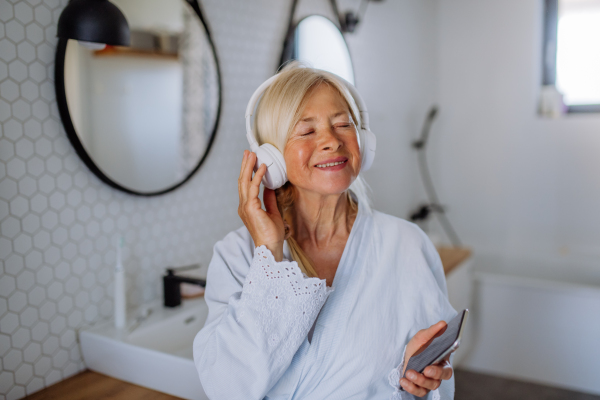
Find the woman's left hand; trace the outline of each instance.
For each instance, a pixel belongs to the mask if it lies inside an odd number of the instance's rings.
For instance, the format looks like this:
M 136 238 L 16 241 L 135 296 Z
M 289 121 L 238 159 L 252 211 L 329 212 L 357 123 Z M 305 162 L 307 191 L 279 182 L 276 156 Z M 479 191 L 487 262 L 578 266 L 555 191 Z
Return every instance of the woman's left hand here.
M 409 393 L 419 397 L 425 396 L 429 391 L 437 389 L 441 384 L 442 380 L 448 380 L 452 377 L 453 371 L 452 367 L 448 359 L 449 356 L 437 364 L 426 367 L 422 374 L 412 370 L 407 371 L 404 378 L 401 378 L 399 382 L 403 389 Z M 447 326 L 446 321 L 441 321 L 428 328 L 418 331 L 407 345 L 404 364 L 405 368 L 410 357 L 418 354 L 431 344 L 433 339 L 443 334 Z

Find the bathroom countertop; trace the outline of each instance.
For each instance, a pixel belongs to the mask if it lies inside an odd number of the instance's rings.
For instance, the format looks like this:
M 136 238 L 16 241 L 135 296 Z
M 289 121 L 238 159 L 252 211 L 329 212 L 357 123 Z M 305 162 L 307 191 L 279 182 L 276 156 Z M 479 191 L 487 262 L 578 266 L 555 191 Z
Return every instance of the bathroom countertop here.
M 447 275 L 458 266 L 463 262 L 468 259 L 471 255 L 471 250 L 467 248 L 461 247 L 438 247 L 437 249 L 441 259 L 444 269 L 445 274 Z
M 92 371 L 87 370 L 74 376 L 50 386 L 27 397 L 26 400 L 48 400 L 52 399 L 69 400 L 88 400 L 103 399 L 124 400 L 181 400 L 180 398 L 112 378 Z

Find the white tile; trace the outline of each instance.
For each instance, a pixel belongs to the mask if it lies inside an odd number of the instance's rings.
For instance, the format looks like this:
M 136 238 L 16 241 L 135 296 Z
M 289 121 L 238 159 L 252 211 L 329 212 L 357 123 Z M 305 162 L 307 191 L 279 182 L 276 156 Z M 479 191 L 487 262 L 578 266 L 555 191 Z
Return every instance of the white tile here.
M 69 348 L 75 344 L 76 342 L 76 335 L 74 330 L 68 329 L 60 336 L 60 345 L 64 348 Z
M 39 311 L 40 319 L 45 321 L 49 321 L 53 318 L 56 313 L 56 304 L 52 302 L 48 301 L 41 306 Z
M 45 292 L 43 288 L 39 286 L 37 286 L 28 292 L 29 305 L 30 304 L 34 306 L 38 306 L 42 304 L 45 300 L 46 296 Z
M 37 84 L 30 80 L 21 83 L 20 92 L 22 97 L 30 102 L 34 100 L 39 97 L 39 90 Z M 25 42 L 21 44 L 24 45 L 29 43 Z M 22 47 L 19 45 L 19 49 Z
M 12 108 L 13 116 L 19 120 L 19 121 L 23 122 L 30 118 L 31 114 L 31 107 L 28 103 L 21 99 L 20 99 L 12 104 Z M 22 124 L 21 126 L 21 133 L 22 131 Z
M 26 36 L 27 40 L 28 40 L 34 44 L 38 44 L 42 42 L 44 40 L 44 36 L 43 29 L 38 25 L 34 23 L 35 24 L 29 24 L 26 29 Z
M 11 115 L 11 111 L 10 106 L 7 102 L 2 99 L 0 99 L 0 122 L 6 121 Z
M 11 337 L 11 341 L 12 347 L 18 349 L 23 350 L 30 341 L 31 339 L 29 330 L 22 327 L 16 330 L 18 331 L 13 333 Z
M 49 202 L 51 207 L 56 210 L 59 211 L 65 206 L 65 195 L 59 192 L 54 192 L 49 198 Z
M 29 203 L 28 199 L 20 195 L 19 195 L 10 201 L 10 213 L 15 216 L 20 218 L 24 216 L 29 210 Z M 23 163 L 22 167 L 25 168 L 24 163 Z M 14 159 L 11 161 L 18 160 Z
M 3 127 L 4 129 L 4 136 L 16 142 L 22 135 L 23 133 L 23 127 L 22 123 L 13 118 L 12 118 L 6 122 Z
M 45 265 L 40 267 L 36 274 L 36 280 L 38 284 L 44 286 L 48 284 L 52 281 L 53 277 L 53 272 L 51 268 Z M 62 293 L 62 285 L 58 282 L 52 282 L 47 290 L 48 296 L 49 298 L 54 299 L 58 298 Z
M 50 332 L 55 335 L 59 335 L 65 330 L 66 326 L 66 319 L 65 317 L 61 315 L 56 315 L 50 324 Z M 60 313 L 60 309 L 59 307 L 59 311 Z
M 25 348 L 23 351 L 23 355 L 24 361 L 32 363 L 36 361 L 37 359 L 41 354 L 41 345 L 38 343 L 34 342 L 30 342 Z
M 8 67 L 9 73 L 9 77 L 13 79 L 16 82 L 20 82 L 24 81 L 27 77 L 28 73 L 28 69 L 26 65 L 22 61 L 17 59 L 9 63 Z
M 25 308 L 25 310 L 21 312 L 20 317 L 20 325 L 29 328 L 33 326 L 38 320 L 38 312 L 36 308 L 29 306 Z
M 50 284 L 46 290 L 49 299 L 55 300 L 62 296 L 64 292 L 63 288 L 62 283 L 58 282 L 59 281 L 55 281 Z
M 5 272 L 13 276 L 17 276 L 24 268 L 24 264 L 23 257 L 14 253 L 5 259 Z
M 7 301 L 5 297 L 0 297 L 0 316 L 3 316 L 8 310 L 8 305 Z M 1 354 L 0 356 L 1 358 Z
M 13 245 L 14 251 L 20 254 L 25 255 L 31 250 L 32 246 L 32 240 L 30 235 L 24 233 L 20 235 L 14 240 Z
M 54 336 L 55 335 L 51 335 L 43 342 L 42 346 L 42 350 L 43 354 L 50 356 L 54 354 L 59 347 L 59 342 L 58 337 Z
M 20 230 L 20 225 L 19 220 L 13 217 L 9 217 L 0 223 L 0 231 L 4 237 L 5 236 L 9 238 L 13 238 L 17 236 Z
M 43 377 L 50 371 L 51 365 L 51 361 L 50 357 L 44 356 L 42 356 L 35 362 L 34 367 L 34 371 L 35 375 L 42 377 Z
M 65 296 L 59 300 L 58 305 L 58 309 L 60 313 L 67 315 L 73 308 L 73 302 L 71 297 L 69 296 Z
M 33 368 L 31 364 L 23 363 L 15 372 L 15 382 L 18 384 L 24 385 L 28 383 L 29 381 L 33 376 Z
M 54 277 L 59 280 L 64 281 L 70 274 L 70 270 L 69 263 L 65 262 L 60 262 L 54 269 Z
M 29 77 L 36 82 L 40 83 L 44 81 L 46 79 L 47 75 L 45 67 L 40 63 L 36 61 L 34 62 L 28 66 L 29 72 Z M 41 95 L 41 90 L 40 93 Z
M 23 25 L 15 20 L 12 20 L 7 23 L 5 27 L 5 33 L 8 38 L 15 43 L 19 43 L 24 39 L 25 35 L 25 31 Z
M 52 266 L 56 265 L 60 260 L 61 254 L 60 250 L 58 247 L 51 245 L 49 248 L 44 251 L 44 262 Z
M 89 294 L 85 291 L 81 291 L 76 295 L 75 300 L 75 304 L 78 308 L 83 309 L 89 304 Z
M 26 306 L 27 304 L 27 297 L 25 293 L 21 291 L 16 291 L 9 297 L 8 304 L 9 310 L 18 313 L 22 311 Z M 18 322 L 18 317 L 16 319 Z
M 31 270 L 37 270 L 38 267 L 42 265 L 42 254 L 38 251 L 33 249 L 30 253 L 25 256 L 25 267 Z M 31 298 L 30 301 L 31 303 Z
M 4 138 L 3 138 L 1 139 L 0 140 L 0 160 L 5 162 L 10 161 L 15 154 L 14 147 L 13 143 L 12 143 L 8 140 Z
M 20 193 L 25 196 L 33 196 L 37 189 L 37 185 L 36 181 L 32 178 L 28 176 L 24 177 L 24 178 L 20 179 L 18 184 L 19 192 Z
M 3 61 L 8 62 L 16 58 L 16 47 L 9 39 L 5 38 L 0 40 L 0 54 L 2 54 L 2 57 Z
M 62 252 L 64 259 L 69 260 L 73 260 L 77 255 L 77 246 L 75 243 L 69 242 L 63 247 Z
M 14 158 L 8 162 L 7 165 L 7 174 L 11 177 L 15 179 L 18 179 L 25 175 L 26 171 L 26 167 L 25 162 L 17 158 Z
M 70 277 L 65 284 L 65 292 L 70 294 L 74 294 L 79 290 L 80 286 L 80 282 L 78 278 L 76 277 Z
M 0 332 L 7 334 L 12 334 L 18 328 L 19 324 L 18 315 L 14 313 L 8 311 L 0 320 Z
M 90 305 L 85 309 L 84 313 L 84 317 L 87 322 L 90 323 L 96 320 L 98 316 L 98 307 L 94 305 Z
M 36 153 L 42 157 L 46 158 L 47 157 L 52 153 L 52 144 L 47 138 L 43 137 L 39 139 L 38 139 L 35 144 L 35 149 Z
M 13 387 L 14 383 L 14 376 L 12 372 L 5 371 L 1 371 L 0 374 L 0 393 L 8 393 L 11 388 Z
M 48 204 L 48 202 L 46 196 L 44 196 L 38 193 L 39 194 L 35 194 L 31 200 L 31 209 L 36 212 L 39 213 L 46 211 Z
M 80 191 L 75 189 L 69 190 L 67 196 L 67 202 L 70 206 L 75 207 L 79 205 L 81 203 L 82 199 L 82 195 Z
M 2 81 L 8 77 L 8 69 L 7 64 L 1 61 L 0 62 L 0 81 Z
M 65 244 L 68 239 L 68 233 L 67 231 L 64 227 L 60 226 L 53 230 L 52 235 L 52 239 L 53 243 L 60 246 L 64 244 Z
M 18 2 L 14 7 L 14 12 L 16 19 L 20 21 L 21 23 L 26 24 L 33 20 L 33 11 L 30 5 L 24 2 Z
M 33 340 L 40 342 L 46 338 L 49 332 L 49 328 L 48 323 L 42 321 L 38 321 L 34 326 L 31 331 Z
M 41 123 L 33 119 L 30 119 L 23 124 L 24 130 L 25 135 L 32 139 L 37 139 L 41 136 L 42 130 Z
M 43 4 L 40 5 L 36 7 L 35 8 L 35 16 L 36 22 L 43 26 L 49 26 L 52 22 L 52 16 L 50 10 Z
M 0 334 L 0 357 L 4 356 L 7 352 L 11 349 L 10 336 L 4 334 Z M 4 393 L 3 392 L 0 388 L 0 393 Z
M 0 3 L 0 20 L 4 22 L 8 21 L 14 17 L 14 12 L 13 7 L 9 2 L 5 1 L 1 2 Z M 5 393 L 4 390 L 3 393 Z
M 62 163 L 60 159 L 55 155 L 53 155 L 48 158 L 46 162 L 46 166 L 47 170 L 54 174 L 57 174 L 62 168 Z
M 38 99 L 32 103 L 32 110 L 33 116 L 34 116 L 40 120 L 43 120 L 47 118 L 50 114 L 50 110 L 48 105 L 45 100 Z M 47 134 L 52 132 L 44 132 L 47 133 Z
M 46 80 L 46 81 L 40 83 L 40 93 L 42 98 L 48 101 L 55 101 L 55 94 L 54 85 Z M 44 132 L 49 136 L 54 137 L 58 134 L 58 124 L 53 121 L 47 121 L 43 124 L 46 125 L 46 123 L 51 124 L 56 128 L 54 132 L 50 130 L 44 125 Z M 47 71 L 44 72 L 47 74 Z M 52 75 L 47 75 L 50 76 Z
M 62 379 L 62 376 L 59 370 L 55 369 L 51 369 L 49 373 L 44 377 L 46 386 L 50 386 L 58 382 Z
M 75 212 L 70 208 L 65 208 L 64 210 L 60 212 L 60 218 L 59 216 L 60 221 L 63 225 L 68 226 L 72 225 L 75 220 Z
M 27 395 L 31 395 L 31 394 L 35 393 L 44 388 L 44 380 L 41 378 L 37 377 L 33 377 L 26 387 L 26 391 Z
M 14 277 L 5 274 L 0 277 L 0 291 L 4 297 L 8 297 L 16 288 L 16 281 Z
M 54 228 L 58 223 L 58 214 L 55 212 L 50 210 L 46 210 L 43 215 L 42 218 L 42 225 L 44 228 L 49 230 Z
M 44 171 L 44 164 L 43 160 L 38 157 L 34 157 L 27 161 L 27 172 L 31 175 L 35 177 L 39 177 Z
M 35 283 L 35 281 L 34 276 L 32 272 L 28 270 L 24 270 L 18 275 L 17 280 L 17 288 L 24 291 L 28 291 Z
M 82 279 L 82 285 L 85 289 L 89 290 L 95 286 L 96 282 L 95 276 L 90 270 Z
M 35 234 L 33 238 L 33 242 L 35 247 L 41 250 L 44 250 L 49 246 L 50 242 L 50 234 L 46 231 L 41 231 L 36 234 Z
M 55 186 L 54 178 L 50 175 L 47 174 L 43 176 L 38 180 L 38 186 L 40 190 L 44 193 L 48 194 L 54 190 Z
M 9 215 L 9 206 L 7 201 L 0 199 L 0 221 Z
M 20 399 L 24 397 L 26 393 L 24 387 L 17 385 L 16 385 L 12 387 L 12 388 L 6 395 L 6 399 L 9 400 L 16 400 Z
M 66 191 L 71 188 L 72 184 L 72 179 L 70 175 L 66 173 L 63 172 L 58 176 L 56 180 L 58 188 L 64 191 Z M 18 146 L 17 148 L 17 153 L 18 151 Z
M 44 64 L 48 65 L 49 64 L 54 61 L 54 52 L 52 47 L 48 44 L 44 42 L 37 46 L 37 47 L 36 51 L 38 60 Z
M 64 349 L 59 349 L 56 353 L 52 358 L 53 367 L 60 369 L 61 369 L 66 365 L 69 360 L 69 353 Z
M 68 323 L 69 327 L 74 328 L 78 328 L 81 324 L 83 320 L 83 316 L 81 312 L 79 310 L 75 310 L 69 314 L 68 319 Z

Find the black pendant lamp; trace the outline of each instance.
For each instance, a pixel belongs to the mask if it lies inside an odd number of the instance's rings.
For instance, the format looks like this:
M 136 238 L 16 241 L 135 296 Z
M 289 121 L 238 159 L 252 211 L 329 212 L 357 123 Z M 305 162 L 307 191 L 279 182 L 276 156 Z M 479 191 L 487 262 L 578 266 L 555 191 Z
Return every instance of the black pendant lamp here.
M 57 32 L 57 37 L 67 39 L 73 39 L 84 42 L 88 42 L 122 46 L 129 46 L 130 42 L 130 32 L 127 20 L 119 8 L 107 0 L 71 0 L 63 10 L 59 18 Z

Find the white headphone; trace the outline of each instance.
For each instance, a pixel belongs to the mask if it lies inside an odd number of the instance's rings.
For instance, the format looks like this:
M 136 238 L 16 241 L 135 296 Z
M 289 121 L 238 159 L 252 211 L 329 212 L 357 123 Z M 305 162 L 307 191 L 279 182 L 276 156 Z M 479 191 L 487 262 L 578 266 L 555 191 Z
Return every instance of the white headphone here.
M 251 98 L 249 102 L 245 113 L 247 137 L 252 152 L 256 153 L 257 159 L 254 169 L 256 171 L 261 164 L 266 164 L 267 170 L 262 182 L 268 189 L 277 189 L 284 185 L 287 181 L 287 173 L 286 166 L 283 155 L 275 146 L 267 143 L 259 146 L 255 136 L 252 130 L 251 119 L 257 104 L 262 95 L 272 83 L 279 77 L 275 75 L 260 85 Z M 358 130 L 361 154 L 361 171 L 367 171 L 371 166 L 374 159 L 376 147 L 376 138 L 369 128 L 369 118 L 366 106 L 355 87 L 344 79 L 336 75 L 336 77 L 344 83 L 357 104 L 360 114 L 361 122 L 361 126 Z

